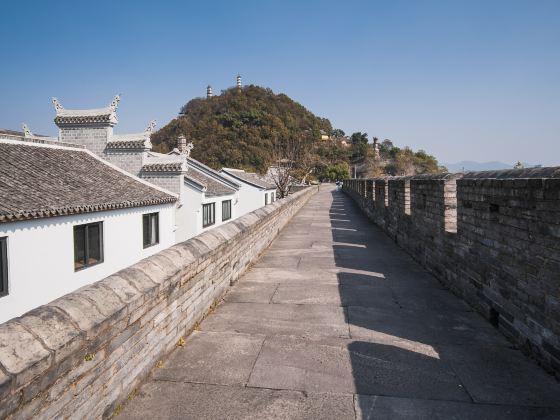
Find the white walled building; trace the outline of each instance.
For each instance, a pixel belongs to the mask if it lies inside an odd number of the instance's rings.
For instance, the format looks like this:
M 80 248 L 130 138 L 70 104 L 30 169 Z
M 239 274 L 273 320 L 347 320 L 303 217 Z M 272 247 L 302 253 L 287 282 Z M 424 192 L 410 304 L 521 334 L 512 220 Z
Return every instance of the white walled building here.
M 274 202 L 276 199 L 276 186 L 263 180 L 256 174 L 237 169 L 223 168 L 220 173 L 231 180 L 240 184 L 239 196 L 238 217 Z
M 223 224 L 240 216 L 238 209 L 240 204 L 239 193 L 240 185 L 221 175 L 217 172 L 198 161 L 188 158 L 188 170 L 185 181 L 184 188 L 184 192 L 186 199 L 187 214 L 195 214 L 195 227 L 191 234 L 197 235 L 203 231 Z
M 105 162 L 84 148 L 41 143 L 40 138 L 31 143 L 22 136 L 20 140 L 0 140 L 0 323 L 86 285 L 108 276 L 174 244 L 175 204 L 177 197 Z
M 122 169 L 178 196 L 175 211 L 175 242 L 185 241 L 207 229 L 213 228 L 238 216 L 238 192 L 240 185 L 199 162 L 189 157 L 192 144 L 187 145 L 185 137 L 178 138 L 178 147 L 168 154 L 164 154 L 153 152 L 150 137 L 156 122 L 151 122 L 143 132 L 132 134 L 114 134 L 113 128 L 118 122 L 116 111 L 120 99 L 118 94 L 109 106 L 104 108 L 80 110 L 69 110 L 64 108 L 57 99 L 53 98 L 56 114 L 55 122 L 59 128 L 59 141 L 70 142 L 82 145 L 95 154 Z
M 239 217 L 237 209 L 239 202 L 238 192 L 240 185 L 223 176 L 219 173 L 198 161 L 188 156 L 189 148 L 184 137 L 179 137 L 178 147 L 168 154 L 149 152 L 141 172 L 141 176 L 148 181 L 177 192 L 179 196 L 176 217 L 176 242 L 181 242 L 199 234 L 205 230 L 213 228 Z

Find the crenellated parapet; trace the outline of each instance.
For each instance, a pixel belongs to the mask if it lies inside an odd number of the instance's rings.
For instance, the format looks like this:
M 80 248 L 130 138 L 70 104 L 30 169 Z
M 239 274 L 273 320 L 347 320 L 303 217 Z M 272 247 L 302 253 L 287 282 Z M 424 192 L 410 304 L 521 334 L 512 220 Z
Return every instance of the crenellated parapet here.
M 430 271 L 446 286 L 480 312 L 516 344 L 537 358 L 544 366 L 560 375 L 560 254 L 560 167 L 415 176 L 349 180 L 344 182 L 343 191 L 353 198 L 370 219 L 380 226 L 401 246 Z

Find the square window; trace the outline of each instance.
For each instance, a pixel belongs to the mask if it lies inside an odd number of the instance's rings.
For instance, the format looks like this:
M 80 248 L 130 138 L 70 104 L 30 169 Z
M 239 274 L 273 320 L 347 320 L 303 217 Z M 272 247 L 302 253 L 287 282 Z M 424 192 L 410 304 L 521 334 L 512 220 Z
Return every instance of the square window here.
M 83 269 L 103 262 L 103 222 L 94 223 L 74 226 L 74 267 L 75 271 Z
M 143 214 L 143 247 L 145 248 L 153 246 L 159 244 L 159 213 Z

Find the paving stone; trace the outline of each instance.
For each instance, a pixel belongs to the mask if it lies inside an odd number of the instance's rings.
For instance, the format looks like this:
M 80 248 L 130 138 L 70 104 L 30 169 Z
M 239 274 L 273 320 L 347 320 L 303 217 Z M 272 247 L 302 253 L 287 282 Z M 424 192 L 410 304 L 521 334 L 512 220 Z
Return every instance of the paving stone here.
M 285 419 L 303 420 L 312 419 L 337 420 L 354 419 L 353 395 L 321 394 L 306 394 L 299 392 L 249 388 L 234 386 L 220 386 L 201 384 L 191 384 L 154 381 L 145 385 L 117 419 L 169 419 L 173 418 L 188 419 Z
M 348 337 L 348 327 L 346 323 L 344 308 L 321 305 L 262 304 L 226 303 L 219 307 L 218 311 L 201 324 L 201 331 L 232 331 L 253 334 L 278 335 L 294 335 L 311 337 L 318 336 Z
M 246 273 L 243 278 L 247 281 L 258 282 L 272 282 L 276 284 L 289 283 L 303 283 L 307 284 L 312 283 L 325 283 L 337 285 L 339 283 L 337 274 L 332 272 L 320 270 L 310 270 L 283 268 L 268 268 L 254 267 Z
M 399 286 L 392 283 L 391 288 L 396 299 L 399 305 L 404 308 L 414 310 L 424 310 L 436 308 L 441 311 L 474 311 L 467 303 L 453 295 L 452 293 L 446 290 L 437 288 L 412 288 L 405 286 Z
M 284 256 L 264 255 L 259 261 L 256 265 L 256 267 L 262 267 L 283 268 L 287 267 L 288 268 L 297 268 L 301 258 L 300 256 Z
M 163 360 L 163 366 L 154 370 L 153 379 L 160 380 L 214 384 L 221 385 L 246 384 L 257 356 L 264 340 L 264 336 L 239 334 L 235 333 L 195 332 L 186 341 L 185 347 L 179 347 L 167 358 Z
M 339 290 L 339 286 L 335 284 L 315 284 L 311 286 L 308 282 L 302 282 L 298 284 L 283 284 L 279 285 L 277 290 L 272 299 L 272 303 L 303 304 L 316 304 L 336 306 L 342 306 L 341 297 Z
M 342 302 L 344 306 L 353 306 L 370 307 L 388 310 L 398 310 L 399 306 L 394 296 L 392 289 L 386 286 L 380 285 L 370 281 L 369 284 L 358 284 L 346 283 L 339 286 L 339 291 Z
M 553 377 L 542 370 L 518 350 L 485 345 L 465 345 L 463 346 L 441 346 L 439 350 L 442 358 L 446 359 L 457 373 L 475 402 L 535 406 L 549 406 L 560 407 L 560 383 Z
M 226 295 L 225 299 L 227 302 L 248 303 L 267 303 L 271 302 L 273 296 L 279 285 L 275 283 L 256 282 L 243 280 L 230 292 Z
M 487 343 L 504 347 L 510 345 L 508 341 L 475 312 L 443 312 L 423 310 L 424 311 L 402 309 L 391 311 L 383 309 L 349 306 L 348 313 L 351 338 L 383 343 L 387 341 L 388 337 L 392 339 L 403 339 L 432 345 L 441 344 L 454 344 Z
M 356 419 L 362 420 L 393 419 L 428 420 L 479 420 L 483 419 L 502 420 L 531 420 L 536 419 L 551 420 L 560 418 L 560 410 L 552 408 L 532 407 L 526 407 L 515 405 L 493 405 L 451 401 L 431 400 L 363 395 L 356 395 L 355 402 Z
M 250 379 L 249 386 L 317 392 L 340 392 L 404 396 L 420 398 L 440 398 L 470 401 L 468 394 L 463 390 L 458 378 L 450 367 L 434 356 L 409 351 L 394 346 L 338 339 L 304 339 L 289 337 L 274 337 L 266 339 Z

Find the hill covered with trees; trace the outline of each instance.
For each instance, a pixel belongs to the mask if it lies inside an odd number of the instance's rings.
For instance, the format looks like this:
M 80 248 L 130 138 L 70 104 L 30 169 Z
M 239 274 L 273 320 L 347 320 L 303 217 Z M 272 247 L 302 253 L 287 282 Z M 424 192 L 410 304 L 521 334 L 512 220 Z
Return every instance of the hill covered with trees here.
M 267 167 L 272 164 L 275 146 L 283 144 L 293 139 L 308 145 L 312 144 L 314 139 L 320 138 L 322 132 L 330 133 L 332 129 L 330 120 L 317 117 L 300 104 L 283 94 L 274 94 L 272 90 L 251 85 L 239 89 L 233 88 L 223 91 L 221 95 L 208 98 L 196 98 L 190 101 L 181 108 L 180 116 L 152 135 L 152 143 L 156 151 L 167 152 L 173 149 L 178 135 L 183 134 L 194 144 L 193 157 L 214 168 L 233 167 L 260 172 L 266 172 Z
M 270 89 L 250 85 L 239 89 L 233 88 L 222 91 L 221 95 L 205 98 L 192 99 L 181 108 L 179 116 L 151 136 L 151 140 L 155 151 L 166 153 L 176 147 L 176 138 L 183 133 L 194 144 L 191 156 L 214 168 L 233 167 L 264 173 L 270 165 L 289 165 L 293 178 L 299 181 L 344 179 L 355 173 L 359 176 L 406 175 L 443 171 L 435 158 L 422 151 L 414 152 L 408 148 L 400 149 L 387 140 L 379 144 L 376 149 L 368 140 L 367 133 L 357 132 L 347 137 L 342 130 L 333 128 L 329 120 L 317 116 L 284 94 L 276 94 Z

